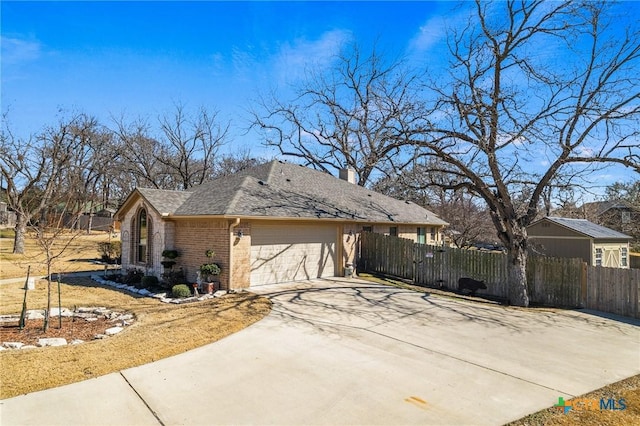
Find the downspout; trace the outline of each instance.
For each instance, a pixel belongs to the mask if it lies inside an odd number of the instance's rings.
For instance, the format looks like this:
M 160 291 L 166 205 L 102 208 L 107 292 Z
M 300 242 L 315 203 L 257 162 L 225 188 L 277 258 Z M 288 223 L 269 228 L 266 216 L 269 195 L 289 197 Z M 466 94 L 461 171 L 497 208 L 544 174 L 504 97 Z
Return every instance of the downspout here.
M 232 282 L 234 262 L 233 259 L 234 258 L 233 253 L 233 244 L 235 239 L 234 236 L 234 228 L 238 226 L 241 218 L 237 217 L 230 223 L 229 228 L 229 264 L 228 281 L 228 285 L 227 292 L 230 292 L 232 287 Z

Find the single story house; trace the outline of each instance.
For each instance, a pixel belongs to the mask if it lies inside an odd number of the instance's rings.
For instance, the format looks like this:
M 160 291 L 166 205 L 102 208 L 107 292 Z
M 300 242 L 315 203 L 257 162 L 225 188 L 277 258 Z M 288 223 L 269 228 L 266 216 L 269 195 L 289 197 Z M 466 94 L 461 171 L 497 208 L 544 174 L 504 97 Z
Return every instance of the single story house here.
M 533 223 L 527 228 L 530 244 L 533 251 L 551 257 L 582 258 L 588 265 L 623 268 L 629 268 L 629 243 L 632 237 L 606 227 L 591 222 L 585 219 L 575 219 L 556 217 L 546 217 Z
M 213 259 L 222 268 L 219 277 L 221 289 L 236 289 L 265 284 L 344 275 L 346 266 L 357 261 L 357 243 L 360 231 L 370 231 L 412 239 L 417 242 L 434 244 L 442 242 L 442 230 L 446 223 L 431 212 L 411 202 L 398 200 L 356 185 L 353 170 L 341 170 L 340 178 L 302 166 L 278 161 L 272 162 L 212 181 L 186 191 L 179 191 L 138 188 L 131 193 L 115 214 L 121 223 L 122 255 L 122 269 L 136 268 L 160 277 L 163 271 L 161 263 L 163 250 L 176 250 L 179 254 L 174 268 L 182 268 L 189 282 L 196 282 L 199 266 L 212 260 L 206 257 L 207 251 L 214 252 Z

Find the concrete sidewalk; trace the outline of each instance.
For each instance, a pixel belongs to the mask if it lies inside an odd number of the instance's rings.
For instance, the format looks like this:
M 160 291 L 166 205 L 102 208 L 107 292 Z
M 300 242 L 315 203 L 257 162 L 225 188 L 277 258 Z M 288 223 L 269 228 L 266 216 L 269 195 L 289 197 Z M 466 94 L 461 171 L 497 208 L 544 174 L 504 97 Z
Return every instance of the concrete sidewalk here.
M 254 289 L 273 300 L 273 312 L 260 322 L 223 340 L 174 357 L 76 384 L 0 401 L 1 425 L 53 424 L 112 425 L 310 424 L 503 424 L 556 403 L 561 396 L 567 399 L 633 375 L 640 373 L 640 322 L 623 318 L 609 319 L 587 311 L 525 310 L 456 300 L 353 280 L 320 280 L 304 284 L 269 286 Z
M 93 270 L 91 271 L 83 271 L 73 272 L 61 273 L 61 276 L 66 277 L 89 277 L 92 275 L 99 275 L 103 273 L 103 270 Z M 28 277 L 21 277 L 19 278 L 9 278 L 0 280 L 0 285 L 6 284 L 21 283 L 25 283 Z M 46 280 L 47 276 L 38 275 L 31 277 L 37 280 Z M 55 280 L 57 276 L 57 273 L 53 273 L 51 277 Z

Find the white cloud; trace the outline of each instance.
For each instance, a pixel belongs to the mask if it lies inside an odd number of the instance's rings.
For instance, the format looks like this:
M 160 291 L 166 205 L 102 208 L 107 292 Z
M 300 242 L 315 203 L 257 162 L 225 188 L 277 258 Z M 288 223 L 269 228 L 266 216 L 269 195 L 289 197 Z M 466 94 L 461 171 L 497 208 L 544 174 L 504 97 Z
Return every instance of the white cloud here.
M 307 70 L 320 69 L 327 67 L 331 64 L 344 45 L 352 40 L 353 36 L 349 31 L 341 30 L 334 30 L 323 33 L 317 40 L 297 39 L 290 43 L 284 43 L 274 58 L 274 68 L 275 78 L 281 81 L 289 82 L 301 78 Z
M 595 151 L 592 149 L 587 147 L 581 146 L 576 149 L 576 153 L 579 157 L 583 157 L 587 158 L 592 157 L 595 155 Z
M 252 51 L 253 50 L 250 46 L 246 49 L 242 49 L 237 47 L 233 47 L 232 52 L 232 62 L 234 70 L 236 76 L 244 77 L 253 73 L 256 69 L 256 61 L 255 56 Z
M 446 37 L 446 26 L 444 18 L 441 16 L 436 16 L 429 19 L 424 25 L 420 26 L 417 33 L 409 42 L 409 51 L 416 53 L 421 53 L 429 50 L 433 47 L 444 41 Z
M 1 39 L 1 44 L 2 48 L 1 50 L 2 62 L 5 64 L 19 64 L 35 60 L 39 58 L 42 52 L 41 44 L 36 41 L 23 40 L 21 39 L 2 36 Z

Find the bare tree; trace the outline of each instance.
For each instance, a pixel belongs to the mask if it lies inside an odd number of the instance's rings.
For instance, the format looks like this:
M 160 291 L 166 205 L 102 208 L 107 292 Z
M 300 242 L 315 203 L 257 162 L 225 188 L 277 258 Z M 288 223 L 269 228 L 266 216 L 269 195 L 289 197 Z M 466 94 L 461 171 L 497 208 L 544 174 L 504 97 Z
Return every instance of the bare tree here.
M 463 186 L 456 188 L 448 175 L 432 171 L 438 167 L 431 163 L 422 164 L 417 162 L 408 167 L 404 168 L 400 174 L 389 173 L 384 177 L 375 182 L 372 188 L 377 191 L 396 198 L 408 200 L 431 210 L 449 223 L 444 232 L 457 247 L 469 247 L 477 243 L 497 243 L 495 229 L 492 224 L 489 212 L 478 197 Z M 444 189 L 445 184 L 448 189 Z
M 47 216 L 46 220 L 40 220 L 33 228 L 35 239 L 37 245 L 45 256 L 47 287 L 47 305 L 45 311 L 43 326 L 45 333 L 49 327 L 51 311 L 52 276 L 54 267 L 56 263 L 70 248 L 73 242 L 80 234 L 81 230 L 74 230 L 75 226 L 74 222 L 68 223 L 66 217 L 77 218 L 77 201 L 72 193 L 57 192 L 53 200 L 56 207 L 55 212 Z M 63 326 L 60 319 L 59 327 Z
M 168 168 L 158 159 L 165 154 L 160 142 L 150 136 L 149 124 L 143 120 L 139 119 L 129 123 L 125 121 L 124 117 L 114 119 L 117 151 L 119 155 L 119 174 L 122 179 L 117 179 L 122 195 L 126 196 L 136 186 L 160 189 L 169 189 L 173 186 Z
M 249 150 L 240 150 L 239 152 L 232 154 L 222 155 L 215 163 L 213 174 L 210 178 L 215 179 L 220 177 L 232 175 L 243 170 L 257 166 L 268 162 L 268 160 L 260 157 L 256 158 L 251 155 Z
M 115 119 L 117 137 L 124 175 L 129 177 L 128 190 L 123 191 L 126 195 L 134 186 L 151 187 L 161 189 L 185 189 L 201 184 L 215 174 L 215 166 L 219 149 L 226 143 L 230 124 L 221 122 L 218 116 L 218 112 L 200 108 L 196 114 L 189 114 L 181 104 L 176 104 L 174 111 L 158 117 L 160 128 L 159 136 L 155 137 L 148 122 L 140 119 L 127 123 L 123 117 Z
M 476 0 L 469 24 L 460 31 L 452 31 L 450 37 L 451 66 L 446 80 L 427 84 L 437 99 L 425 105 L 424 121 L 415 128 L 411 142 L 422 150 L 421 154 L 435 159 L 442 165 L 438 171 L 449 174 L 459 187 L 463 186 L 487 202 L 500 241 L 508 249 L 511 304 L 529 306 L 526 278 L 527 246 L 527 226 L 538 216 L 541 197 L 558 176 L 575 176 L 575 180 L 586 177 L 585 173 L 608 164 L 619 164 L 640 172 L 640 155 L 638 144 L 640 101 L 640 76 L 638 72 L 640 53 L 638 22 L 634 17 L 618 17 L 612 29 L 609 2 L 565 2 L 525 1 L 487 2 Z M 563 52 L 563 56 L 539 53 L 538 52 Z
M 3 118 L 3 126 L 0 141 L 0 170 L 6 183 L 5 191 L 9 207 L 16 212 L 16 221 L 14 245 L 14 254 L 25 254 L 25 235 L 30 222 L 40 220 L 51 208 L 55 193 L 59 188 L 63 172 L 68 169 L 81 143 L 78 137 L 79 130 L 93 125 L 92 119 L 84 114 L 77 114 L 68 119 L 62 119 L 57 126 L 50 126 L 39 135 L 25 140 L 15 137 L 8 127 L 5 114 Z
M 386 62 L 375 50 L 368 56 L 363 56 L 356 45 L 336 58 L 336 65 L 328 71 L 314 70 L 309 72 L 305 81 L 295 89 L 295 98 L 288 103 L 272 95 L 259 101 L 259 110 L 252 112 L 253 127 L 262 131 L 266 145 L 276 147 L 282 155 L 296 158 L 306 165 L 331 173 L 346 167 L 352 168 L 356 173 L 358 185 L 364 186 L 369 182 L 375 170 L 383 170 L 386 163 L 397 156 L 404 144 L 397 135 L 413 111 L 417 78 L 406 70 L 401 61 Z
M 640 210 L 640 178 L 633 182 L 623 183 L 625 182 L 616 182 L 606 188 L 606 192 L 605 199 L 611 201 L 622 200 L 634 208 Z M 636 225 L 640 226 L 640 224 Z
M 81 126 L 71 127 L 70 132 L 77 141 L 73 154 L 69 157 L 69 161 L 61 171 L 60 181 L 56 190 L 64 195 L 65 202 L 74 202 L 73 206 L 67 209 L 67 216 L 73 211 L 77 218 L 67 221 L 80 225 L 79 217 L 86 213 L 90 213 L 87 225 L 87 232 L 91 231 L 91 217 L 96 205 L 109 206 L 109 190 L 114 169 L 119 169 L 117 164 L 118 154 L 113 143 L 113 134 L 99 123 L 95 118 L 86 116 Z
M 220 124 L 217 111 L 211 111 L 201 108 L 196 115 L 190 115 L 186 113 L 183 105 L 177 104 L 172 115 L 165 115 L 160 118 L 160 122 L 163 138 L 163 149 L 157 158 L 167 169 L 173 177 L 177 189 L 187 189 L 193 186 L 201 184 L 210 177 L 214 170 L 214 163 L 219 149 L 226 141 L 229 128 L 229 124 Z

